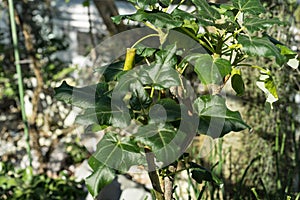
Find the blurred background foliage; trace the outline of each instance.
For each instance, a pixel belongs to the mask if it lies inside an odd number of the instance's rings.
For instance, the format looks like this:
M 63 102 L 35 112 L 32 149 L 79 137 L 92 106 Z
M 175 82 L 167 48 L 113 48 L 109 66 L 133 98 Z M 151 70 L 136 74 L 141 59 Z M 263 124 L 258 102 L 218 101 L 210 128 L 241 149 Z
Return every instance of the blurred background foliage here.
M 84 199 L 86 192 L 82 181 L 75 181 L 73 168 L 89 157 L 89 153 L 80 140 L 81 136 L 75 126 L 65 123 L 65 118 L 70 114 L 71 110 L 67 105 L 54 101 L 52 88 L 56 86 L 65 78 L 74 79 L 76 72 L 76 67 L 65 58 L 63 59 L 58 55 L 69 48 L 69 39 L 67 34 L 57 34 L 54 29 L 53 21 L 55 9 L 52 5 L 53 0 L 30 1 L 26 0 L 15 1 L 16 14 L 15 18 L 17 25 L 22 68 L 26 100 L 30 106 L 28 110 L 32 151 L 34 162 L 33 169 L 24 167 L 29 163 L 24 146 L 23 127 L 20 112 L 20 103 L 18 99 L 17 81 L 14 60 L 8 17 L 8 2 L 3 0 L 0 5 L 0 61 L 0 153 L 1 157 L 0 168 L 0 199 L 66 199 Z M 262 65 L 268 67 L 276 77 L 277 88 L 280 99 L 274 106 L 274 110 L 267 111 L 264 104 L 265 98 L 262 92 L 256 89 L 256 80 L 249 70 L 245 69 L 243 73 L 247 74 L 246 87 L 246 94 L 239 98 L 233 99 L 234 104 L 243 107 L 242 114 L 248 124 L 253 128 L 252 132 L 233 133 L 226 137 L 214 141 L 214 149 L 204 159 L 199 151 L 202 138 L 197 138 L 190 148 L 196 160 L 216 172 L 224 180 L 224 187 L 220 189 L 213 185 L 203 184 L 200 188 L 193 181 L 182 178 L 176 181 L 183 181 L 188 184 L 187 191 L 175 190 L 178 197 L 186 195 L 187 200 L 192 198 L 206 187 L 202 199 L 289 199 L 300 199 L 300 133 L 299 129 L 300 117 L 300 76 L 299 69 L 293 69 L 289 67 L 277 68 L 272 65 L 272 61 L 257 59 Z M 284 26 L 275 26 L 267 30 L 272 36 L 299 53 L 300 31 L 300 7 L 295 0 L 264 0 L 264 4 L 268 10 L 266 15 L 279 17 L 283 21 L 288 23 Z M 59 148 L 63 158 L 54 162 L 55 153 Z M 82 1 L 82 7 L 89 6 L 88 1 Z M 32 170 L 34 175 L 28 178 L 28 170 Z M 57 170 L 52 170 L 53 163 L 59 166 Z M 90 41 L 90 49 L 96 41 Z M 32 196 L 38 193 L 46 196 Z
M 214 146 L 208 157 L 199 159 L 201 152 L 197 151 L 197 146 L 202 145 L 204 139 L 199 138 L 192 147 L 192 152 L 198 155 L 197 161 L 210 168 L 222 177 L 224 181 L 224 188 L 219 189 L 211 185 L 204 195 L 203 199 L 300 199 L 300 155 L 299 103 L 300 85 L 300 76 L 299 69 L 293 69 L 287 66 L 281 68 L 275 67 L 271 61 L 259 58 L 257 57 L 258 65 L 266 67 L 271 71 L 275 78 L 279 100 L 274 106 L 274 110 L 269 110 L 265 105 L 265 97 L 263 93 L 257 89 L 256 83 L 258 74 L 254 75 L 252 70 L 243 69 L 243 73 L 248 80 L 244 80 L 246 88 L 245 94 L 239 98 L 232 98 L 234 108 L 241 108 L 243 117 L 248 124 L 254 129 L 251 132 L 233 133 L 219 140 L 214 142 Z M 300 14 L 299 10 L 299 6 L 296 1 L 267 0 L 263 2 L 268 11 L 266 15 L 273 17 L 279 17 L 279 19 L 288 23 L 284 26 L 274 26 L 267 31 L 270 35 L 288 46 L 299 53 L 299 27 L 300 23 L 299 18 Z M 231 99 L 230 94 L 227 98 Z M 192 184 L 193 188 L 197 187 Z

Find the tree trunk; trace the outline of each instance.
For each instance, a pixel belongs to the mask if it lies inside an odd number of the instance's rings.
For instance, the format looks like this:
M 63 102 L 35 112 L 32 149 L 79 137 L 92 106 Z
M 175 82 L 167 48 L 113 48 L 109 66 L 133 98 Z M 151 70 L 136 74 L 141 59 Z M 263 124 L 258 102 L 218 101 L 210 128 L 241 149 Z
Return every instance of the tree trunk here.
M 93 0 L 94 3 L 99 13 L 102 18 L 105 25 L 106 25 L 109 32 L 112 35 L 123 31 L 126 30 L 126 29 L 123 23 L 121 23 L 118 25 L 113 23 L 112 19 L 111 18 L 112 16 L 116 16 L 119 15 L 117 8 L 114 2 L 114 0 Z

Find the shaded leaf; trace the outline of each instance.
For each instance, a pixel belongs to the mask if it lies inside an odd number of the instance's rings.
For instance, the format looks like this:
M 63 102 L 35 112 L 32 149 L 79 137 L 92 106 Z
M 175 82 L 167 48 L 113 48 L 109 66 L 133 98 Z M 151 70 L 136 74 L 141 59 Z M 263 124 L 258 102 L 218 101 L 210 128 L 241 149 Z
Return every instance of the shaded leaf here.
M 128 98 L 134 96 L 131 100 L 131 104 L 133 101 L 142 103 L 140 102 L 146 101 L 144 102 L 149 103 L 150 100 L 148 96 L 144 91 L 143 93 L 144 89 L 143 86 L 139 79 L 138 75 L 136 74 L 135 70 L 131 70 L 124 74 L 120 77 L 118 84 L 115 87 L 113 91 L 112 96 L 111 107 L 113 112 L 112 113 L 113 115 L 112 122 L 115 127 L 125 128 L 126 127 L 130 124 L 131 118 L 131 114 L 132 110 L 128 108 L 130 104 L 130 98 Z M 131 105 L 133 109 L 137 109 L 143 105 L 139 104 L 141 105 L 133 105 L 134 104 Z M 137 97 L 136 95 L 141 95 Z M 138 90 L 138 94 L 136 93 Z
M 123 70 L 124 65 L 125 61 L 124 60 L 122 61 L 118 61 L 110 64 L 95 68 L 95 72 L 99 73 L 99 74 L 104 76 L 105 82 L 107 82 L 112 81 L 117 79 L 124 73 Z M 135 56 L 135 58 L 134 63 L 138 63 L 142 61 L 143 59 L 143 57 L 139 56 Z
M 196 20 L 196 17 L 192 14 L 186 11 L 180 10 L 182 9 L 175 8 L 172 12 L 171 14 L 175 20 L 176 19 L 183 21 L 186 20 L 193 21 L 191 20 Z
M 238 96 L 243 95 L 245 90 L 245 86 L 242 78 L 241 75 L 237 74 L 234 74 L 231 78 L 231 83 L 232 87 Z
M 108 85 L 105 83 L 99 83 L 96 85 L 90 85 L 85 87 L 79 88 L 73 87 L 67 84 L 64 80 L 60 87 L 54 88 L 55 92 L 55 98 L 58 98 L 57 99 L 81 108 L 95 108 L 95 102 L 109 102 L 108 89 Z
M 152 100 L 149 95 L 145 90 L 141 84 L 132 84 L 130 88 L 130 91 L 132 91 L 132 95 L 129 102 L 130 105 L 133 110 L 139 110 L 148 108 L 151 105 L 152 101 Z
M 204 167 L 201 166 L 193 162 L 189 162 L 191 168 L 192 178 L 198 183 L 202 183 L 202 181 L 206 181 L 210 182 L 215 183 L 220 186 L 224 183 L 213 173 L 209 170 Z
M 149 57 L 153 55 L 154 55 L 154 53 L 158 50 L 155 48 L 147 47 L 141 44 L 140 44 L 136 46 L 136 50 L 137 48 L 136 52 L 138 56 L 139 55 L 143 57 Z
M 104 76 L 105 82 L 109 82 L 110 81 L 115 80 L 119 73 L 121 73 L 123 71 L 124 61 L 120 61 L 112 63 L 111 64 L 99 67 L 98 67 L 94 70 Z
M 97 108 L 89 108 L 85 109 L 84 113 L 80 115 L 76 116 L 76 122 L 83 125 L 97 124 L 102 126 L 103 125 L 111 125 L 112 123 L 112 113 L 110 104 L 104 105 L 106 104 L 99 104 L 95 107 Z
M 151 118 L 153 118 L 156 122 L 160 122 L 164 121 L 169 122 L 177 121 L 181 119 L 181 109 L 180 105 L 173 100 L 169 98 L 164 98 L 166 99 L 162 99 L 156 103 L 156 105 L 160 105 L 163 107 L 158 107 L 158 109 L 151 109 Z M 163 115 L 162 113 L 162 111 L 164 111 Z M 166 116 L 164 116 L 165 113 Z
M 199 132 L 204 133 L 211 136 L 215 138 L 223 136 L 231 131 L 240 131 L 245 129 L 250 128 L 242 119 L 240 113 L 236 111 L 232 111 L 227 108 L 225 101 L 226 100 L 217 95 L 206 95 L 200 97 L 196 99 L 193 106 L 200 118 L 199 126 L 198 128 Z

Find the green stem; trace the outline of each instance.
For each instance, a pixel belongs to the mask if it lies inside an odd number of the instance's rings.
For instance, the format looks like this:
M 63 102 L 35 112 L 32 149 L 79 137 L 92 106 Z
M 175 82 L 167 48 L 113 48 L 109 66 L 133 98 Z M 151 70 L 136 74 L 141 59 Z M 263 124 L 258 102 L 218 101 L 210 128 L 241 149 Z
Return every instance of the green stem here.
M 131 48 L 133 48 L 141 42 L 146 39 L 152 37 L 158 37 L 161 35 L 157 34 L 150 34 L 146 36 L 145 36 L 137 41 L 137 42 L 134 43 Z
M 151 98 L 153 98 L 154 92 L 154 87 L 151 87 L 150 99 Z
M 18 85 L 20 102 L 21 106 L 22 120 L 24 124 L 24 132 L 26 143 L 26 150 L 29 160 L 29 165 L 31 168 L 32 164 L 32 161 L 30 143 L 29 133 L 28 129 L 28 124 L 25 111 L 24 98 L 24 91 L 22 79 L 22 75 L 20 63 L 20 57 L 18 47 L 18 40 L 17 35 L 16 26 L 14 18 L 14 9 L 13 0 L 8 0 L 9 6 L 9 13 L 11 25 L 11 31 L 13 43 L 15 60 L 16 69 L 18 77 Z
M 182 30 L 195 40 L 199 42 L 199 43 L 210 51 L 212 52 L 210 53 L 215 53 L 215 50 L 214 49 L 210 47 L 211 45 L 212 47 L 211 43 L 205 38 L 210 45 L 209 47 L 208 45 L 206 43 L 198 38 L 192 33 L 187 29 L 183 27 L 181 27 Z

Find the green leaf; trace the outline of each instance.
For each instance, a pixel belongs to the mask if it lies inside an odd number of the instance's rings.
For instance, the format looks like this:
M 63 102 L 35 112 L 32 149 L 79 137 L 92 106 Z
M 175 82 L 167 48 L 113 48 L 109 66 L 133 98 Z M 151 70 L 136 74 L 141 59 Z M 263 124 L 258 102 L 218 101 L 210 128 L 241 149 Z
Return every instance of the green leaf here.
M 272 43 L 270 41 L 267 37 L 261 37 L 263 38 L 257 37 L 252 37 L 250 38 L 246 36 L 242 35 L 241 34 L 238 38 L 238 42 L 243 46 L 242 49 L 244 51 L 251 56 L 261 56 L 270 58 L 271 57 L 275 57 L 276 61 L 277 64 L 280 65 L 284 64 L 285 60 L 284 56 L 281 55 L 279 49 Z
M 146 163 L 144 156 L 140 153 L 140 149 L 136 143 L 132 140 L 126 137 L 120 138 L 117 133 L 111 132 L 107 132 L 97 145 L 97 150 L 93 155 L 98 161 L 111 168 L 116 169 L 122 172 L 127 172 L 131 166 L 136 165 L 142 165 Z
M 195 64 L 195 68 L 194 69 L 202 83 L 206 85 L 209 84 L 218 84 L 222 83 L 223 79 L 226 75 L 230 74 L 231 70 L 231 65 L 229 61 L 221 58 L 213 59 L 211 55 L 205 54 L 200 54 L 197 59 Z
M 150 111 L 151 119 L 155 121 L 156 122 L 163 122 L 161 121 L 172 122 L 177 121 L 181 119 L 181 108 L 179 104 L 177 103 L 172 99 L 168 98 L 164 98 L 157 102 L 156 105 L 160 105 L 163 107 L 159 107 L 156 109 L 151 109 Z M 165 114 L 166 116 L 163 115 Z
M 172 86 L 177 86 L 181 84 L 179 76 L 179 74 L 174 68 L 177 62 L 177 60 L 175 54 L 176 50 L 176 46 L 174 45 L 169 51 L 165 50 L 162 50 L 155 54 L 155 58 L 156 58 L 155 62 L 153 63 L 149 66 L 142 66 L 139 71 L 138 73 L 138 77 L 139 77 L 143 85 L 150 85 L 156 88 L 157 89 L 169 88 Z
M 94 198 L 95 197 L 99 194 L 99 193 L 105 186 L 109 184 L 114 180 L 115 176 L 115 171 L 110 168 L 106 166 L 101 163 L 95 158 L 92 156 L 89 160 L 89 164 L 93 170 L 94 170 L 92 174 L 86 178 L 86 183 L 88 190 Z
M 266 19 L 262 19 L 258 17 L 253 17 L 249 18 L 245 18 L 243 24 L 247 29 L 248 31 L 252 33 L 256 31 L 262 30 L 266 30 L 264 29 L 271 27 L 275 24 L 281 24 L 281 22 L 278 18 Z
M 107 82 L 111 81 L 116 80 L 117 77 L 119 73 L 121 73 L 123 71 L 124 61 L 120 61 L 107 65 L 95 68 L 95 72 L 97 72 L 104 76 L 105 82 Z
M 84 0 L 82 4 L 83 6 L 84 7 L 89 7 L 90 5 L 90 1 L 89 0 L 85 0 L 85 2 Z
M 112 16 L 111 18 L 113 22 L 113 23 L 118 24 L 120 24 L 123 19 L 127 19 L 128 17 L 128 15 L 118 15 L 116 16 Z
M 258 81 L 257 80 L 256 84 L 265 94 L 266 98 L 266 102 L 268 102 L 272 109 L 272 104 L 278 100 L 278 96 L 275 84 L 273 79 L 269 71 L 263 72 L 265 71 L 261 71 L 261 74 Z
M 210 182 L 215 183 L 220 186 L 224 183 L 213 173 L 209 170 L 204 167 L 201 166 L 193 162 L 189 162 L 190 166 L 192 169 L 191 174 L 192 172 L 192 178 L 198 183 L 202 183 L 202 181 L 206 181 Z
M 157 0 L 127 0 L 132 3 L 134 4 L 132 5 L 135 5 L 143 9 L 145 9 L 150 6 L 154 6 L 157 2 Z
M 130 99 L 129 103 L 131 107 L 131 109 L 135 110 L 139 110 L 148 108 L 151 105 L 152 101 L 152 100 L 149 95 L 145 90 L 141 84 L 132 84 L 130 90 L 132 91 L 132 95 Z
M 172 0 L 159 0 L 159 4 L 164 8 L 167 8 L 170 4 L 171 6 Z
M 182 9 L 175 8 L 172 12 L 171 14 L 175 20 L 176 19 L 183 21 L 186 20 L 191 21 L 196 20 L 196 17 L 192 14 L 189 12 L 181 10 Z
M 60 87 L 54 88 L 55 92 L 55 98 L 58 98 L 57 99 L 81 108 L 95 108 L 95 102 L 109 102 L 108 91 L 108 85 L 105 83 L 100 83 L 96 85 L 92 85 L 80 88 L 73 87 L 67 84 L 64 80 Z
M 299 67 L 299 61 L 297 52 L 296 52 L 292 50 L 286 46 L 280 44 L 276 44 L 276 45 L 280 50 L 281 55 L 284 55 L 287 59 L 287 66 L 288 64 L 291 68 L 296 69 Z
M 148 12 L 140 10 L 137 11 L 137 12 L 129 17 L 130 19 L 135 21 L 142 22 L 148 21 L 149 22 L 155 26 L 161 28 L 172 29 L 178 27 L 180 27 L 183 23 L 182 21 L 174 19 L 170 14 L 162 12 Z
M 232 111 L 227 108 L 225 101 L 226 100 L 217 95 L 206 95 L 200 97 L 196 99 L 193 106 L 200 118 L 199 126 L 198 129 L 201 133 L 205 133 L 215 138 L 223 136 L 231 131 L 240 131 L 245 129 L 250 128 L 242 119 L 240 113 L 236 111 Z
M 276 46 L 281 50 L 280 53 L 285 56 L 291 56 L 288 58 L 294 58 L 297 54 L 298 53 L 294 51 L 287 47 L 288 46 L 277 44 Z
M 130 70 L 125 74 L 123 74 L 120 78 L 118 83 L 114 89 L 113 93 L 112 94 L 112 100 L 111 104 L 112 110 L 113 115 L 112 122 L 115 127 L 125 128 L 126 127 L 130 124 L 131 118 L 131 114 L 132 110 L 129 109 L 130 102 L 133 109 L 138 109 L 138 107 L 142 107 L 144 106 L 140 104 L 145 103 L 149 104 L 150 100 L 146 93 L 142 91 L 144 91 L 143 85 L 140 81 L 138 76 L 135 70 Z M 135 105 L 132 103 L 138 103 L 141 105 Z M 139 95 L 138 97 L 134 95 Z M 130 100 L 130 96 L 131 98 L 132 96 L 131 101 Z M 148 106 L 146 105 L 145 105 L 146 108 Z M 136 92 L 138 91 L 139 93 Z
M 234 74 L 231 78 L 231 83 L 232 87 L 238 96 L 239 96 L 243 95 L 245 90 L 245 86 L 242 78 L 241 75 L 237 74 Z
M 265 10 L 260 1 L 261 0 L 232 0 L 233 4 L 233 6 L 239 10 L 240 11 L 246 13 L 254 14 L 259 14 L 265 12 Z
M 85 109 L 84 113 L 80 115 L 76 116 L 76 122 L 83 125 L 97 124 L 102 126 L 105 125 L 111 125 L 112 123 L 112 113 L 110 104 L 104 105 L 106 104 L 97 104 L 96 108 L 89 108 Z
M 135 137 L 139 139 L 136 139 L 146 145 L 150 146 L 151 148 L 154 152 L 159 150 L 168 144 L 174 137 L 176 132 L 175 131 L 173 127 L 165 125 L 166 124 L 159 124 L 155 123 L 157 124 L 151 124 L 144 126 L 140 127 L 137 134 L 135 134 Z
M 214 20 L 222 18 L 221 17 L 220 13 L 215 9 L 208 4 L 206 0 L 192 0 L 192 1 L 196 7 L 198 11 L 198 15 L 206 19 L 210 19 Z
M 157 50 L 156 48 L 152 48 L 145 46 L 141 44 L 138 44 L 136 47 L 136 54 L 141 56 L 144 57 L 149 57 L 153 55 L 154 55 L 154 54 Z
M 150 147 L 152 152 L 154 153 L 156 159 L 161 162 L 168 162 L 173 161 L 178 158 L 179 155 L 180 157 L 180 151 L 181 143 L 184 139 L 185 133 L 184 135 L 181 131 L 180 134 L 175 128 L 170 125 L 163 124 L 159 123 L 152 123 L 154 124 L 150 124 L 143 126 L 139 127 L 138 131 L 135 135 L 135 140 L 146 146 Z

